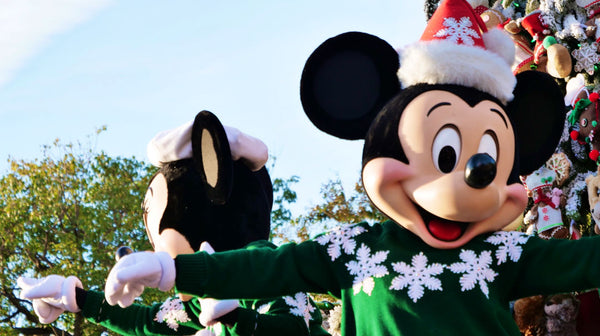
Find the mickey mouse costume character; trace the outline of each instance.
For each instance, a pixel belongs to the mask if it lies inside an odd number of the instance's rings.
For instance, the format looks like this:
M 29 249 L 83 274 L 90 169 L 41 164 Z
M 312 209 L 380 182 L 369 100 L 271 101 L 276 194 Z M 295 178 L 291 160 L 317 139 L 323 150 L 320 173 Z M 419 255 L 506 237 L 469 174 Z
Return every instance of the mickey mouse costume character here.
M 343 226 L 301 244 L 287 244 L 275 249 L 241 250 L 210 254 L 179 255 L 169 264 L 176 276 L 172 282 L 160 272 L 148 272 L 142 277 L 131 271 L 157 263 L 150 252 L 147 263 L 125 263 L 128 256 L 114 266 L 105 291 L 108 302 L 114 304 L 120 301 L 122 289 L 132 284 L 154 287 L 163 280 L 179 292 L 220 298 L 277 296 L 299 291 L 328 292 L 342 300 L 342 335 L 520 335 L 508 303 L 516 298 L 596 287 L 600 284 L 600 239 L 587 237 L 576 241 L 539 239 L 519 232 L 499 231 L 525 212 L 528 196 L 518 177 L 533 172 L 551 156 L 562 133 L 565 111 L 561 91 L 549 74 L 527 71 L 513 76 L 510 66 L 514 56 L 514 45 L 501 30 L 488 30 L 465 0 L 444 0 L 435 12 L 419 42 L 398 53 L 384 41 L 367 33 L 349 32 L 325 41 L 308 59 L 301 79 L 301 97 L 305 111 L 315 126 L 332 135 L 347 139 L 364 139 L 362 180 L 367 193 L 374 205 L 391 219 L 382 223 Z
M 150 183 L 143 203 L 144 213 L 143 217 L 150 241 L 160 261 L 158 267 L 165 271 L 165 265 L 178 255 L 203 251 L 210 253 L 244 247 L 273 249 L 274 245 L 265 241 L 269 235 L 273 191 L 269 175 L 264 165 L 268 158 L 267 148 L 262 141 L 247 135 L 234 128 L 223 126 L 211 112 L 201 111 L 193 121 L 171 130 L 159 133 L 148 145 L 148 155 L 152 163 L 160 167 Z M 133 301 L 144 289 L 138 286 L 127 286 L 121 307 L 108 305 L 102 292 L 84 290 L 80 280 L 72 276 L 65 278 L 56 274 L 41 279 L 19 278 L 22 298 L 32 300 L 35 311 L 42 323 L 51 323 L 64 311 L 81 312 L 85 318 L 123 335 L 329 335 L 321 328 L 322 318 L 311 299 L 305 293 L 295 293 L 287 297 L 276 297 L 257 300 L 225 300 L 203 299 L 183 294 L 152 306 L 132 305 Z M 158 288 L 167 289 L 159 283 Z

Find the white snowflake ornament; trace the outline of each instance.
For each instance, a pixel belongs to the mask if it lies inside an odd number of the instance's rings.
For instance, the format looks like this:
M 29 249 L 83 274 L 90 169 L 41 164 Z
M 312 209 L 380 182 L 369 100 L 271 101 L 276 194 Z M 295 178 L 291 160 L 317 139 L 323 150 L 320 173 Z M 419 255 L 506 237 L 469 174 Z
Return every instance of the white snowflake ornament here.
M 442 282 L 434 276 L 441 274 L 444 270 L 444 266 L 438 263 L 428 264 L 428 258 L 422 252 L 412 257 L 411 266 L 403 262 L 395 263 L 392 264 L 394 270 L 400 274 L 393 279 L 390 289 L 397 290 L 401 290 L 408 286 L 408 296 L 416 303 L 424 294 L 425 289 L 441 291 L 442 289 Z
M 489 289 L 487 283 L 489 282 L 493 282 L 498 274 L 494 270 L 490 268 L 492 261 L 491 251 L 482 251 L 479 257 L 473 250 L 462 250 L 459 256 L 463 262 L 452 263 L 449 268 L 452 272 L 457 274 L 464 273 L 460 278 L 461 290 L 464 291 L 472 290 L 477 284 L 485 296 L 489 299 Z
M 494 245 L 499 245 L 498 249 L 496 252 L 497 264 L 499 265 L 507 261 L 510 256 L 510 261 L 517 262 L 520 258 L 521 254 L 523 250 L 521 245 L 526 243 L 530 236 L 516 231 L 506 232 L 508 231 L 499 231 L 487 238 L 485 241 Z
M 154 321 L 166 323 L 168 327 L 176 331 L 177 331 L 180 322 L 182 323 L 191 321 L 184 308 L 182 301 L 178 298 L 168 298 L 161 306 L 154 319 Z
M 459 21 L 452 17 L 448 17 L 443 20 L 443 24 L 444 28 L 441 29 L 434 34 L 435 37 L 440 37 L 444 38 L 449 41 L 456 43 L 460 41 L 466 45 L 473 46 L 475 43 L 473 38 L 480 38 L 479 33 L 472 28 L 473 24 L 469 17 L 461 17 Z
M 598 48 L 598 43 L 595 42 L 591 43 L 582 43 L 580 48 L 572 52 L 572 56 L 576 59 L 575 67 L 574 68 L 576 72 L 580 72 L 584 69 L 589 75 L 593 75 L 595 70 L 594 68 L 596 64 L 600 62 L 600 56 L 597 52 Z
M 287 305 L 291 307 L 290 311 L 293 315 L 303 317 L 307 326 L 309 326 L 309 322 L 311 318 L 311 313 L 314 313 L 315 307 L 310 303 L 308 295 L 302 292 L 298 292 L 300 293 L 296 293 L 294 297 L 288 296 L 283 297 Z
M 361 290 L 365 293 L 370 296 L 375 285 L 374 278 L 380 278 L 388 274 L 388 271 L 386 265 L 379 265 L 386 260 L 389 251 L 379 251 L 371 255 L 371 249 L 364 244 L 361 244 L 361 247 L 356 251 L 357 260 L 352 260 L 345 264 L 351 275 L 355 275 L 353 283 L 353 291 L 356 296 Z
M 316 241 L 321 245 L 325 245 L 329 243 L 327 249 L 332 261 L 334 261 L 341 256 L 342 251 L 349 255 L 353 254 L 356 246 L 356 242 L 353 238 L 366 231 L 363 227 L 355 225 L 351 226 L 339 226 L 333 229 L 329 232 L 316 238 Z

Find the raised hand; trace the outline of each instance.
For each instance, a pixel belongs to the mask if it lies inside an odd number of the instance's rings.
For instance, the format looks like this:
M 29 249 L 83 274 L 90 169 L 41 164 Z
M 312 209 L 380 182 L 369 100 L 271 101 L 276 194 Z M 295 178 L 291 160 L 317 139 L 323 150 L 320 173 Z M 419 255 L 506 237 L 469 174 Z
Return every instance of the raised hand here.
M 77 277 L 71 276 L 66 278 L 59 275 L 50 275 L 46 277 L 40 278 L 19 277 L 17 281 L 18 286 L 22 289 L 20 296 L 22 299 L 31 300 L 35 312 L 39 318 L 41 323 L 47 324 L 55 321 L 64 311 L 75 312 L 81 311 L 77 304 L 75 290 L 76 287 L 83 288 L 81 281 Z
M 162 291 L 167 291 L 174 287 L 175 279 L 175 264 L 173 259 L 165 252 L 136 252 L 123 257 L 117 262 L 108 275 L 105 287 L 105 295 L 107 302 L 111 305 L 119 304 L 122 307 L 126 307 L 132 304 L 134 299 L 142 294 L 145 287 L 157 288 Z

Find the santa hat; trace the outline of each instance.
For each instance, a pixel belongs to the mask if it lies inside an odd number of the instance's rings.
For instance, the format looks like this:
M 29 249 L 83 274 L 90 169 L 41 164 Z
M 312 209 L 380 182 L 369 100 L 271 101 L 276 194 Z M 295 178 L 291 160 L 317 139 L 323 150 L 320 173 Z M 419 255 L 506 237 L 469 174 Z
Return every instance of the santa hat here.
M 598 3 L 600 3 L 600 0 L 576 0 L 577 5 L 578 5 L 587 9 L 592 6 Z
M 542 167 L 527 177 L 525 181 L 528 189 L 533 192 L 540 188 L 545 187 L 552 187 L 553 183 L 556 178 L 556 174 L 554 170 L 549 169 L 545 167 Z
M 576 100 L 581 91 L 585 90 L 589 97 L 589 93 L 586 87 L 586 82 L 583 74 L 579 73 L 578 75 L 572 78 L 567 82 L 566 89 L 566 93 L 564 99 L 566 107 L 567 106 L 575 107 L 577 102 Z
M 592 11 L 591 8 L 593 6 L 600 3 L 600 0 L 576 0 L 577 5 L 586 9 L 587 11 L 588 9 L 588 18 L 590 18 L 595 14 L 597 14 L 597 11 Z
M 549 27 L 544 21 L 542 17 L 542 12 L 539 10 L 535 10 L 523 18 L 521 22 L 521 26 L 536 40 L 536 44 L 534 48 L 534 59 L 535 63 L 538 63 L 543 55 L 547 54 L 546 49 L 542 43 L 545 37 L 551 34 Z
M 400 58 L 401 67 L 398 72 L 398 76 L 402 85 L 406 87 L 421 83 L 434 84 L 455 84 L 469 86 L 490 94 L 496 97 L 505 103 L 512 100 L 516 79 L 512 71 L 511 66 L 514 60 L 515 50 L 514 44 L 508 35 L 503 30 L 495 28 L 488 31 L 480 16 L 476 14 L 470 4 L 465 0 L 443 0 L 431 18 L 420 40 L 401 51 Z
M 532 37 L 538 41 L 543 41 L 544 37 L 550 34 L 549 26 L 543 21 L 542 16 L 541 10 L 536 10 L 525 16 L 521 21 L 521 25 Z
M 467 0 L 467 1 L 472 7 L 474 11 L 477 15 L 481 15 L 481 14 L 489 9 L 489 4 L 487 0 Z

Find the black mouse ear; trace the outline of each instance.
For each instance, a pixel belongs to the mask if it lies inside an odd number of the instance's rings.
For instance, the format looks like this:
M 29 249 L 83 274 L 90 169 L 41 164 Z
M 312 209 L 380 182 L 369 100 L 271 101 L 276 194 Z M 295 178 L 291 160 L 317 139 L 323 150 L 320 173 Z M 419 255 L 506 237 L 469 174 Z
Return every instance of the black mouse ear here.
M 331 135 L 349 140 L 363 139 L 372 121 L 386 102 L 401 89 L 396 73 L 399 67 L 398 53 L 386 42 L 375 36 L 358 32 L 348 32 L 327 40 L 314 51 L 306 62 L 301 79 L 301 98 L 304 110 L 309 118 L 317 128 Z
M 544 165 L 556 149 L 563 131 L 565 119 L 566 110 L 561 89 L 552 77 L 545 73 L 537 71 L 526 71 L 517 75 L 517 84 L 514 90 L 514 98 L 508 105 L 507 110 L 511 115 L 517 138 L 519 161 L 519 175 L 527 175 Z
M 191 138 L 192 142 L 193 161 L 195 168 L 200 175 L 203 183 L 204 183 L 207 196 L 214 204 L 224 204 L 229 198 L 231 193 L 233 181 L 233 164 L 229 144 L 225 130 L 217 117 L 209 111 L 201 111 L 195 118 L 193 125 Z

